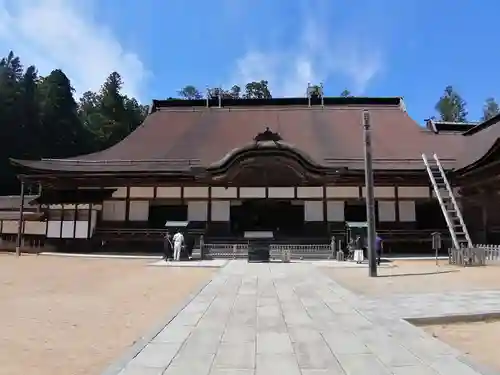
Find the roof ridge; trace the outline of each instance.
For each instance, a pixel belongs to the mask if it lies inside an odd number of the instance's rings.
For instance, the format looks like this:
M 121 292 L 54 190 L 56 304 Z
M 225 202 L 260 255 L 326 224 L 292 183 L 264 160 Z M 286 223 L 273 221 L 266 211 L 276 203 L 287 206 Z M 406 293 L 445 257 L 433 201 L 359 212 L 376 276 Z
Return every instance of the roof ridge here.
M 334 105 L 322 107 L 317 106 L 309 107 L 307 105 L 301 106 L 291 106 L 287 107 L 283 106 L 268 106 L 264 107 L 254 106 L 247 106 L 249 107 L 241 106 L 236 107 L 228 106 L 219 108 L 217 107 L 172 107 L 160 108 L 151 114 L 158 113 L 176 113 L 211 112 L 226 112 L 249 111 L 268 111 L 272 112 L 287 111 L 303 111 L 303 110 L 319 112 L 320 111 L 356 110 L 364 109 L 377 110 L 386 110 L 390 109 L 406 111 L 398 105 L 387 104 L 385 105 L 372 105 L 350 104 L 348 105 Z

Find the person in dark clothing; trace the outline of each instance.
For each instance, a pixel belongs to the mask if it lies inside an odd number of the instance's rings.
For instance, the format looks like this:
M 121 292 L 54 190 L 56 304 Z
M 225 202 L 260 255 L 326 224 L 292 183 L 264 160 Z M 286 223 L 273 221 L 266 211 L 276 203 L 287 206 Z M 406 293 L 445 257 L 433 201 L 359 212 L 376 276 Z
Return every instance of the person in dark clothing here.
M 191 260 L 192 258 L 193 249 L 195 244 L 195 240 L 194 235 L 190 234 L 187 234 L 185 240 L 185 244 L 186 254 L 188 259 Z
M 375 244 L 377 259 L 377 265 L 380 265 L 381 261 L 381 255 L 383 248 L 383 241 L 381 238 L 377 233 L 376 235 Z
M 170 233 L 167 231 L 165 234 L 164 239 L 164 243 L 163 247 L 164 255 L 163 259 L 166 260 L 172 260 L 173 256 L 173 248 L 172 239 Z

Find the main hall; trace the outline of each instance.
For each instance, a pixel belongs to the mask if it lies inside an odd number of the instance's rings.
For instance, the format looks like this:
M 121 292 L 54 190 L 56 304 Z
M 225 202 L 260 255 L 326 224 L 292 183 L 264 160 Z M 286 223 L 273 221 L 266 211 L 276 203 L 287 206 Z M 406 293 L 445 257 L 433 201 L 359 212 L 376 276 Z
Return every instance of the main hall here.
M 68 159 L 12 160 L 24 186 L 37 187 L 38 195 L 30 200 L 23 199 L 23 239 L 41 239 L 54 244 L 68 246 L 74 243 L 84 247 L 100 242 L 118 240 L 126 233 L 134 233 L 134 241 L 142 241 L 163 230 L 166 221 L 188 221 L 190 230 L 215 241 L 241 239 L 246 231 L 264 230 L 274 232 L 277 239 L 292 242 L 300 239 L 327 243 L 332 236 L 341 236 L 345 229 L 345 222 L 366 222 L 363 128 L 361 124 L 363 110 L 370 112 L 376 208 L 376 229 L 397 244 L 418 242 L 436 230 L 448 232 L 421 155 L 437 155 L 453 186 L 475 242 L 495 241 L 500 219 L 494 204 L 484 204 L 497 200 L 498 137 L 500 130 L 497 117 L 479 125 L 446 123 L 429 120 L 424 128 L 408 115 L 403 99 L 399 97 L 384 98 L 341 97 L 337 98 L 299 98 L 192 100 L 154 100 L 149 114 L 142 125 L 119 143 L 103 151 Z M 15 236 L 19 228 L 19 220 L 13 216 L 1 220 L 0 234 L 5 239 Z M 44 215 L 31 215 L 35 211 Z

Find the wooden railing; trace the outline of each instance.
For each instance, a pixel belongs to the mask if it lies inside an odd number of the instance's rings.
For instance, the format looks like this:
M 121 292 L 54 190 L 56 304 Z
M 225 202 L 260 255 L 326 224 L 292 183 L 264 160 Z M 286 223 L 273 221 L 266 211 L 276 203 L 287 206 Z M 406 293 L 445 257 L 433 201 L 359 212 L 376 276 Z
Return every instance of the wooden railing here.
M 449 249 L 449 263 L 451 264 L 463 266 L 482 266 L 490 264 L 496 264 L 500 263 L 500 245 L 480 245 L 482 244 L 471 247 L 463 247 L 458 249 L 454 248 Z
M 288 252 L 292 259 L 333 259 L 333 248 L 328 244 L 278 244 L 274 243 L 270 245 L 270 257 L 276 259 L 281 258 L 284 251 Z M 204 243 L 202 246 L 203 253 L 214 258 L 233 258 L 231 259 L 246 258 L 248 255 L 248 251 L 249 247 L 248 243 L 233 243 L 229 244 L 219 243 L 212 243 L 208 244 Z

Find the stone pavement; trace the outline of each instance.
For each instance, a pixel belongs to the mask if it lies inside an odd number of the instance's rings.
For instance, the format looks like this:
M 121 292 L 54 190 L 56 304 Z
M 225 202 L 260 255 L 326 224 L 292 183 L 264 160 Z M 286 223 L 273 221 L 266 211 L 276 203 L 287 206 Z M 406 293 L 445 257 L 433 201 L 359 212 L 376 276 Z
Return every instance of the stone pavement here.
M 398 300 L 383 302 L 360 297 L 338 285 L 310 263 L 291 263 L 249 264 L 244 261 L 230 261 L 200 293 L 134 357 L 122 363 L 116 374 L 123 375 L 264 375 L 272 374 L 303 375 L 343 374 L 352 375 L 450 375 L 470 375 L 483 373 L 467 364 L 463 359 L 461 353 L 427 334 L 400 318 L 419 306 L 418 300 Z M 428 307 L 440 299 L 424 296 Z M 444 302 L 445 306 L 454 306 L 451 299 Z M 465 306 L 471 300 L 459 297 Z

